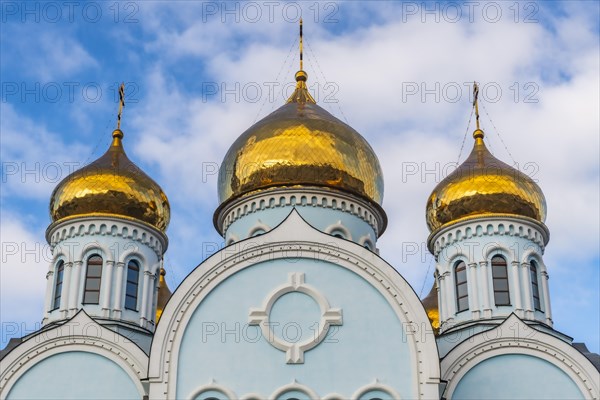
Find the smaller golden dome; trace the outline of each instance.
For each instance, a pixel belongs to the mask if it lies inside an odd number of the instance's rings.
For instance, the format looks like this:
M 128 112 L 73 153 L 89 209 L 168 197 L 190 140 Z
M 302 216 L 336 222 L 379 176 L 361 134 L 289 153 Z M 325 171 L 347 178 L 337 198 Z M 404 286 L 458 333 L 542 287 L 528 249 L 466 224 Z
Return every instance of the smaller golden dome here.
M 127 158 L 122 143 L 123 133 L 119 128 L 112 133 L 113 138 L 112 143 L 104 155 L 88 165 L 76 171 L 62 180 L 53 191 L 50 202 L 50 214 L 53 223 L 75 217 L 105 215 L 132 218 L 149 224 L 164 232 L 168 225 L 170 217 L 170 208 L 168 200 L 165 194 L 158 184 Z
M 489 214 L 505 214 L 531 218 L 543 223 L 546 216 L 546 203 L 544 195 L 539 186 L 527 175 L 495 158 L 486 147 L 483 140 L 484 132 L 478 128 L 473 134 L 475 141 L 472 152 L 460 166 L 437 185 L 428 199 L 426 209 L 426 219 L 429 230 L 433 232 L 442 226 L 466 217 Z
M 164 268 L 160 268 L 160 274 L 158 292 L 157 305 L 155 322 L 158 323 L 166 305 L 172 294 L 166 282 L 165 278 L 166 272 Z
M 439 334 L 440 323 L 439 316 L 439 308 L 438 299 L 437 286 L 435 282 L 434 283 L 431 290 L 427 296 L 422 300 L 422 304 L 425 310 L 433 328 L 435 335 Z

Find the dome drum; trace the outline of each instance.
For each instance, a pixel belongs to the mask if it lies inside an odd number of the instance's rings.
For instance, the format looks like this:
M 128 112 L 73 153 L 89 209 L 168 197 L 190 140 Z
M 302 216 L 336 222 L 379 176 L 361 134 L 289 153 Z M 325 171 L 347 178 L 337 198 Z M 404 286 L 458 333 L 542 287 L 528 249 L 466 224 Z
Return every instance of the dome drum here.
M 215 213 L 214 223 L 216 228 L 225 238 L 232 237 L 228 230 L 238 222 L 247 217 L 262 221 L 269 214 L 268 210 L 296 208 L 302 215 L 301 208 L 330 210 L 335 213 L 329 213 L 326 218 L 318 218 L 318 222 L 307 216 L 303 217 L 314 227 L 326 225 L 326 221 L 333 222 L 339 220 L 339 212 L 350 215 L 370 227 L 372 240 L 376 240 L 386 228 L 387 222 L 385 212 L 377 205 L 362 198 L 345 193 L 341 191 L 325 187 L 297 186 L 289 187 L 275 187 L 255 192 L 244 196 L 237 201 L 226 204 Z M 234 235 L 237 241 L 246 237 L 238 233 Z M 282 220 L 271 221 L 271 227 L 278 225 Z

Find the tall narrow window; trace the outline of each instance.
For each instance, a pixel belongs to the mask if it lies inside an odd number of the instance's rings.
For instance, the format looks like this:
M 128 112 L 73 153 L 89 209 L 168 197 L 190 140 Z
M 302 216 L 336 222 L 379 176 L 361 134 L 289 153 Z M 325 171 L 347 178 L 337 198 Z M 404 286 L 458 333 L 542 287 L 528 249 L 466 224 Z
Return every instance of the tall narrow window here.
M 532 289 L 533 299 L 533 303 L 535 310 L 541 311 L 541 307 L 539 290 L 538 279 L 537 268 L 537 264 L 533 259 L 530 263 L 530 273 Z
M 53 307 L 52 309 L 54 310 L 59 308 L 61 299 L 64 268 L 64 263 L 61 259 L 57 265 L 56 270 L 56 275 L 54 292 Z
M 504 257 L 500 256 L 494 256 L 491 261 L 495 306 L 503 306 L 510 305 L 510 299 L 507 269 L 507 263 Z
M 125 309 L 136 310 L 137 308 L 138 288 L 139 282 L 139 265 L 136 261 L 132 260 L 128 262 L 127 275 L 126 290 Z
M 468 295 L 467 276 L 466 265 L 464 261 L 458 261 L 455 265 L 455 276 L 456 288 L 457 306 L 458 312 L 468 310 L 469 306 L 468 301 Z
M 88 258 L 83 301 L 84 304 L 99 304 L 100 290 L 103 260 L 99 255 L 93 255 Z

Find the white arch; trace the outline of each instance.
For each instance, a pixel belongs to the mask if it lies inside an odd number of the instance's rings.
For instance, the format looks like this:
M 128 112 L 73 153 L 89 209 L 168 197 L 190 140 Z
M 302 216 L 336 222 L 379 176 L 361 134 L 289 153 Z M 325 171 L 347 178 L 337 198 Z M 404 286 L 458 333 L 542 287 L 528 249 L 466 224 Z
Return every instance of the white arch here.
M 90 256 L 95 252 L 98 252 L 101 257 L 102 257 L 104 262 L 110 261 L 114 261 L 113 252 L 100 243 L 96 241 L 92 242 L 89 242 L 85 244 L 80 252 L 78 257 L 72 261 L 82 261 L 85 263 Z
M 328 235 L 333 235 L 335 231 L 339 231 L 344 235 L 344 239 L 348 240 L 352 240 L 352 236 L 350 230 L 342 224 L 341 220 L 339 220 L 335 223 L 330 225 L 325 229 L 325 233 L 330 234 Z
M 374 383 L 364 386 L 358 389 L 352 396 L 352 400 L 359 400 L 361 396 L 366 394 L 371 391 L 381 391 L 386 393 L 396 400 L 400 400 L 401 398 L 399 394 L 392 388 L 386 385 L 384 385 L 377 381 L 374 382 Z
M 0 392 L 8 393 L 21 376 L 25 374 L 31 367 L 45 359 L 54 355 L 71 351 L 78 351 L 92 353 L 102 356 L 116 363 L 125 371 L 136 387 L 141 397 L 145 395 L 145 391 L 141 381 L 147 374 L 148 357 L 139 347 L 130 340 L 99 324 L 89 317 L 84 311 L 80 311 L 66 323 L 47 330 L 42 330 L 31 336 L 11 351 L 2 361 L 3 366 L 0 376 Z
M 309 387 L 301 384 L 294 380 L 294 382 L 283 386 L 275 390 L 269 397 L 270 400 L 279 400 L 279 397 L 287 392 L 296 391 L 306 394 L 310 399 L 318 399 L 319 397 L 316 392 Z
M 176 396 L 176 381 L 179 349 L 186 326 L 194 311 L 208 294 L 219 284 L 237 272 L 265 260 L 284 259 L 289 256 L 289 251 L 299 251 L 308 258 L 324 258 L 357 274 L 379 291 L 406 327 L 412 366 L 418 379 L 411 391 L 425 398 L 438 397 L 439 364 L 430 362 L 438 359 L 437 346 L 431 331 L 413 333 L 412 327 L 430 326 L 428 318 L 418 297 L 412 288 L 395 269 L 372 252 L 353 242 L 333 237 L 313 228 L 305 222 L 295 209 L 290 214 L 279 226 L 262 236 L 265 240 L 255 246 L 241 247 L 240 252 L 221 251 L 208 258 L 183 281 L 173 295 L 162 315 L 151 346 L 149 368 L 150 398 L 166 395 L 169 399 Z
M 192 392 L 192 394 L 189 398 L 189 400 L 193 400 L 200 395 L 208 391 L 216 391 L 221 393 L 225 395 L 230 400 L 234 400 L 239 399 L 233 391 L 226 387 L 218 384 L 214 380 L 209 384 L 201 386 Z
M 255 224 L 249 229 L 247 237 L 252 237 L 258 232 L 262 230 L 265 233 L 271 230 L 269 226 L 265 224 L 259 219 L 256 224 Z
M 491 262 L 491 258 L 496 255 L 500 255 L 504 257 L 508 266 L 513 260 L 517 260 L 516 259 L 514 252 L 504 246 L 500 242 L 496 243 L 490 243 L 485 247 L 484 261 Z
M 598 398 L 600 394 L 597 382 L 597 371 L 590 361 L 570 345 L 554 336 L 538 330 L 526 324 L 513 313 L 502 324 L 490 330 L 472 336 L 455 347 L 442 359 L 441 365 L 442 375 L 441 379 L 448 382 L 444 397 L 451 398 L 460 381 L 471 369 L 484 360 L 503 354 L 524 354 L 543 359 L 556 366 L 568 375 L 578 387 L 582 393 L 590 398 Z M 535 334 L 525 334 L 530 332 Z

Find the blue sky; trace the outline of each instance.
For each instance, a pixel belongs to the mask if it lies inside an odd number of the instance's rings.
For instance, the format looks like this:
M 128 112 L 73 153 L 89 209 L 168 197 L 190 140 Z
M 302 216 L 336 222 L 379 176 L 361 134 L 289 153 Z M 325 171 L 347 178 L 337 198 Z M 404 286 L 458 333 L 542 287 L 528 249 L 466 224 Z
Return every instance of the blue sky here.
M 231 2 L 5 2 L 1 3 L 0 68 L 2 89 L 0 127 L 2 167 L 1 216 L 2 261 L 0 287 L 1 341 L 30 332 L 41 319 L 49 254 L 43 234 L 49 223 L 48 202 L 52 189 L 72 168 L 92 161 L 106 151 L 116 119 L 118 82 L 127 82 L 127 100 L 122 123 L 128 155 L 163 187 L 171 202 L 170 246 L 166 256 L 167 279 L 172 289 L 222 241 L 212 226 L 212 214 L 217 205 L 215 168 L 239 133 L 283 103 L 297 67 L 297 22 L 300 12 L 304 17 L 305 63 L 310 87 L 322 106 L 357 129 L 371 144 L 381 160 L 386 187 L 383 205 L 390 220 L 388 229 L 379 242 L 380 253 L 424 296 L 432 285 L 433 262 L 426 248 L 425 201 L 433 188 L 471 148 L 470 135 L 464 140 L 471 112 L 469 83 L 476 79 L 482 85 L 482 123 L 492 153 L 536 179 L 546 195 L 551 238 L 544 257 L 549 269 L 555 328 L 599 351 L 599 218 L 599 2 L 447 2 Z

